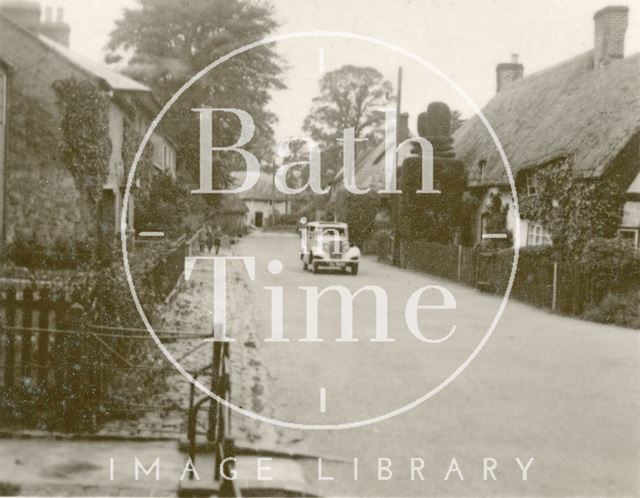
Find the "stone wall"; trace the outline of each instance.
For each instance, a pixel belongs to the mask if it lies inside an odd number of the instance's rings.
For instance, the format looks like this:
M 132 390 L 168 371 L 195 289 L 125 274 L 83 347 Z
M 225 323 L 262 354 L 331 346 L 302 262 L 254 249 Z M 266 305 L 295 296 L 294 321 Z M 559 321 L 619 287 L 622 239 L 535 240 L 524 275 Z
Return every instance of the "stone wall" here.
M 61 118 L 52 84 L 58 80 L 73 77 L 84 80 L 87 76 L 83 71 L 68 63 L 27 32 L 5 20 L 0 20 L 0 57 L 7 61 L 12 67 L 8 96 L 8 113 L 9 125 L 7 141 L 6 186 L 5 200 L 6 210 L 5 242 L 8 244 L 19 238 L 35 239 L 47 246 L 58 239 L 65 240 L 84 238 L 90 230 L 91 213 L 75 186 L 72 176 L 65 167 L 59 152 L 60 137 L 59 124 Z

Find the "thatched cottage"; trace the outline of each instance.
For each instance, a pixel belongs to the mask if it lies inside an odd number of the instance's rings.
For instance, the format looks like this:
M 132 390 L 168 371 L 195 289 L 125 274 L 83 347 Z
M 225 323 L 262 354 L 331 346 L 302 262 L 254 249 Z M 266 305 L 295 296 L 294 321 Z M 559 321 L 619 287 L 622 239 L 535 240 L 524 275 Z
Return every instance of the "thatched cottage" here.
M 594 49 L 542 71 L 524 77 L 524 69 L 515 55 L 511 62 L 497 65 L 497 93 L 482 110 L 502 145 L 512 169 L 521 206 L 528 196 L 535 196 L 540 168 L 559 163 L 570 164 L 573 176 L 598 182 L 614 174 L 624 179 L 620 186 L 625 192 L 624 207 L 617 226 L 618 235 L 638 248 L 640 225 L 640 53 L 625 57 L 624 44 L 628 18 L 628 7 L 615 6 L 602 9 L 594 15 Z M 486 229 L 482 220 L 493 194 L 498 194 L 507 210 L 506 230 L 513 232 L 517 222 L 520 226 L 520 246 L 551 244 L 551 237 L 547 228 L 536 219 L 516 219 L 507 174 L 496 146 L 479 118 L 475 116 L 464 123 L 454 136 L 457 156 L 464 161 L 468 186 L 480 199 L 471 227 L 471 243 L 480 242 Z
M 261 171 L 257 182 L 251 189 L 237 194 L 238 198 L 243 202 L 246 207 L 246 211 L 244 211 L 245 223 L 260 228 L 266 225 L 268 219 L 275 215 L 281 215 L 290 214 L 291 210 L 291 203 L 289 197 L 275 188 L 274 177 L 272 174 Z M 236 188 L 243 184 L 246 174 L 242 171 L 231 173 Z

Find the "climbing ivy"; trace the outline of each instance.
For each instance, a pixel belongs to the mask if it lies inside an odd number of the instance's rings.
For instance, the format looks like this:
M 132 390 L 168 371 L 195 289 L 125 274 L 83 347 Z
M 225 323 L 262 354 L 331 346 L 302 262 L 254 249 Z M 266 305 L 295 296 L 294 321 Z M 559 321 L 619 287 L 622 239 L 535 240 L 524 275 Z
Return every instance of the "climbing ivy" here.
M 139 131 L 134 122 L 135 110 L 130 106 L 123 103 L 122 106 L 125 115 L 124 119 L 123 134 L 122 155 L 124 166 L 125 179 L 129 173 L 138 149 L 144 137 L 143 133 Z M 153 173 L 153 165 L 152 161 L 153 145 L 149 140 L 145 147 L 136 167 L 136 178 L 144 177 Z M 141 184 L 144 179 L 142 178 Z
M 521 196 L 520 211 L 522 218 L 538 221 L 550 231 L 554 247 L 561 257 L 574 260 L 580 257 L 583 249 L 589 241 L 595 238 L 609 238 L 615 235 L 624 202 L 623 191 L 620 175 L 614 174 L 594 179 L 578 177 L 574 173 L 570 159 L 563 159 L 543 167 L 536 172 L 537 190 L 536 195 L 525 195 Z
M 71 78 L 56 81 L 53 86 L 62 112 L 61 130 L 62 134 L 61 152 L 79 190 L 87 195 L 88 199 L 97 204 L 101 196 L 108 172 L 111 149 L 111 143 L 109 137 L 109 101 L 107 95 L 95 84 L 89 81 L 82 81 Z

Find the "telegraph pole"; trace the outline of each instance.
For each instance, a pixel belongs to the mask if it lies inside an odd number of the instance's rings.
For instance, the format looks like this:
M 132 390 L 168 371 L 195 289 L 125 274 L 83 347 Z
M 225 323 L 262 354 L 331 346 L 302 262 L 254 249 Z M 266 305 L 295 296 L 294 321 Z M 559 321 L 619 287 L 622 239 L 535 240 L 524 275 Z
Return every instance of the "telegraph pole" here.
M 401 65 L 398 69 L 397 86 L 397 92 L 396 113 L 396 144 L 400 144 L 400 128 L 397 124 L 400 122 L 401 108 L 402 84 L 402 68 Z

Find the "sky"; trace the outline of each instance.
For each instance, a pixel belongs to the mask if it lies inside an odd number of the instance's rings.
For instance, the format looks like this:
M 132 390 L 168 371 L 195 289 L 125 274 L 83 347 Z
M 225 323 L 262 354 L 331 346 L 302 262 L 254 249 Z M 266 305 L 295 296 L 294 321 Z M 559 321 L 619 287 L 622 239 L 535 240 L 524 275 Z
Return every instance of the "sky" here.
M 278 42 L 277 49 L 285 59 L 289 68 L 283 77 L 288 89 L 274 93 L 270 107 L 280 117 L 275 134 L 278 142 L 301 134 L 302 121 L 311 108 L 311 99 L 319 93 L 319 80 L 324 72 L 349 64 L 375 67 L 396 86 L 398 67 L 403 69 L 402 110 L 410 113 L 410 127 L 415 130 L 416 116 L 432 101 L 441 100 L 467 117 L 473 114 L 475 105 L 481 109 L 495 93 L 495 65 L 501 62 L 509 62 L 512 54 L 517 54 L 528 75 L 593 48 L 593 14 L 602 7 L 622 4 L 630 7 L 625 49 L 626 56 L 640 51 L 640 0 L 634 0 L 618 3 L 605 0 L 272 0 L 280 26 L 276 34 L 310 31 L 329 31 L 359 34 L 396 45 L 411 53 L 414 59 L 378 44 L 343 37 L 337 38 L 304 37 Z M 66 21 L 71 25 L 71 48 L 93 59 L 102 60 L 109 33 L 125 8 L 135 8 L 136 0 L 43 0 L 41 6 L 64 7 Z M 442 73 L 462 91 L 457 91 L 436 72 Z M 415 58 L 422 59 L 436 71 L 416 62 Z

